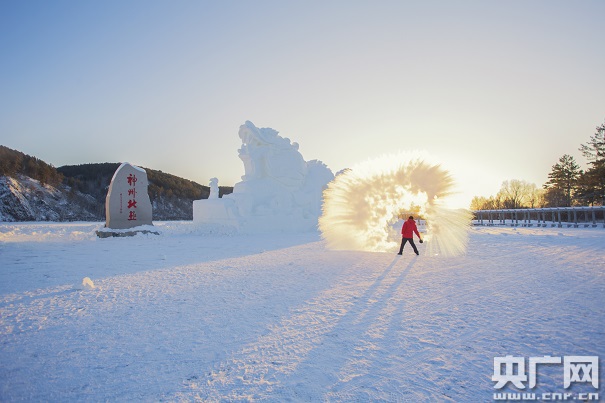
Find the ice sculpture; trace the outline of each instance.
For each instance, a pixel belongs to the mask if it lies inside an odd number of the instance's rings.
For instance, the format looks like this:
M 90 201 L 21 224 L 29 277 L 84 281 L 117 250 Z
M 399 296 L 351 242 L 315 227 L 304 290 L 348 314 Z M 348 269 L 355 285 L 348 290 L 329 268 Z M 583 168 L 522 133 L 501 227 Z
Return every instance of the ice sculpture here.
M 222 198 L 212 198 L 194 201 L 193 210 L 194 224 L 215 224 L 234 227 L 240 232 L 305 231 L 316 229 L 318 218 L 321 213 L 322 193 L 334 176 L 329 168 L 319 160 L 305 161 L 298 150 L 298 144 L 280 136 L 277 131 L 270 128 L 258 128 L 248 120 L 239 130 L 239 136 L 243 143 L 239 151 L 239 158 L 243 161 L 245 173 L 242 177 L 242 181 L 235 184 L 233 193 Z

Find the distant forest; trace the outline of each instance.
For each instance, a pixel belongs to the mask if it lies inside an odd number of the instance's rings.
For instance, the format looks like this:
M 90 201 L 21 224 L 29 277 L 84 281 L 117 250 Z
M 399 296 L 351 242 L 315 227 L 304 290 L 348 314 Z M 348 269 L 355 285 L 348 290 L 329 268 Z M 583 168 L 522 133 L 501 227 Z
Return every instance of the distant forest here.
M 39 181 L 43 184 L 47 184 L 56 186 L 62 183 L 63 179 L 63 175 L 59 172 L 51 165 L 39 159 L 1 145 L 0 146 L 0 176 L 14 176 L 17 174 L 23 174 Z
M 112 178 L 120 163 L 90 163 L 88 164 L 74 165 L 64 166 L 57 168 L 58 172 L 64 176 L 64 180 L 67 185 L 80 191 L 92 195 L 97 199 L 104 202 L 108 188 Z M 156 199 L 165 198 L 170 199 L 175 198 L 195 200 L 209 197 L 209 187 L 201 185 L 195 182 L 156 170 L 145 168 L 149 182 L 149 187 L 148 192 L 152 201 Z
M 44 184 L 55 186 L 64 185 L 68 186 L 72 191 L 76 191 L 93 196 L 98 202 L 104 205 L 108 188 L 112 178 L 120 163 L 93 163 L 77 165 L 64 166 L 57 168 L 39 159 L 4 146 L 0 146 L 0 176 L 9 176 L 14 177 L 19 174 L 33 178 Z M 152 203 L 162 201 L 162 206 L 169 206 L 173 203 L 180 205 L 208 197 L 210 192 L 209 187 L 201 185 L 195 182 L 156 170 L 145 168 L 149 182 L 148 192 Z M 232 192 L 233 187 L 220 187 L 218 192 L 221 196 Z
M 550 207 L 591 206 L 605 205 L 605 123 L 595 128 L 596 132 L 591 136 L 587 143 L 581 144 L 579 150 L 588 162 L 589 168 L 584 171 L 571 155 L 566 154 L 560 157 L 557 163 L 553 165 L 548 176 L 549 180 L 539 189 L 535 184 L 516 179 L 504 181 L 499 192 L 494 196 L 489 197 L 475 196 L 471 203 L 471 210 L 483 210 L 506 209 Z

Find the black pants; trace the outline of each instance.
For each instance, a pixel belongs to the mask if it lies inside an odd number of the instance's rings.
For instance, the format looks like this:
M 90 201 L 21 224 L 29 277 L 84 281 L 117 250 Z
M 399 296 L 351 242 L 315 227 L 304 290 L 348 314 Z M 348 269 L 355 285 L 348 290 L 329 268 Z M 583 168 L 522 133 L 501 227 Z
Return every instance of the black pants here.
M 402 238 L 401 246 L 400 247 L 399 254 L 402 254 L 404 246 L 405 246 L 406 242 L 409 242 L 413 249 L 416 254 L 418 255 L 419 253 L 415 244 L 413 238 Z

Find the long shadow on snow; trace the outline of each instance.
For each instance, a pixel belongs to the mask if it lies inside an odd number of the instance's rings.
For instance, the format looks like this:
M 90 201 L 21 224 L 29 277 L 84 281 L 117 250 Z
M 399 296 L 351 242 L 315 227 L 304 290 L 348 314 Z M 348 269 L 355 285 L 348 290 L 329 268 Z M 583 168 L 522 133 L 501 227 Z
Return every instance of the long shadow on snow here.
M 355 398 L 347 393 L 347 384 L 343 379 L 369 375 L 372 369 L 368 367 L 365 371 L 356 364 L 367 362 L 374 366 L 376 360 L 375 351 L 384 347 L 384 335 L 380 336 L 380 332 L 389 331 L 393 320 L 401 318 L 404 301 L 396 302 L 393 313 L 385 312 L 393 300 L 394 296 L 414 266 L 416 261 L 412 259 L 400 273 L 392 273 L 400 258 L 396 257 L 367 290 L 356 301 L 335 327 L 324 335 L 322 344 L 315 347 L 306 358 L 289 377 L 293 379 L 299 379 L 299 374 L 304 374 L 305 383 L 289 387 L 295 396 L 312 401 Z M 322 396 L 309 395 L 309 390 L 319 390 Z M 348 369 L 348 365 L 356 366 Z

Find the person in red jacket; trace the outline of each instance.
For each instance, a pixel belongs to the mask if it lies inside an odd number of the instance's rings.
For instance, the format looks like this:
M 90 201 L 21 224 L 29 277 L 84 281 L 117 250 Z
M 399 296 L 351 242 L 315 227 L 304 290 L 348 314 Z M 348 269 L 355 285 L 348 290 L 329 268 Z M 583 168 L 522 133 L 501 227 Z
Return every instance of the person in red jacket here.
M 417 256 L 420 255 L 413 239 L 413 234 L 415 233 L 419 239 L 419 243 L 424 243 L 419 233 L 415 222 L 413 216 L 409 216 L 408 220 L 403 223 L 402 230 L 402 240 L 400 248 L 398 255 L 402 255 L 403 249 L 406 243 L 409 242 Z

